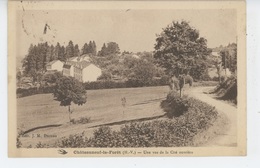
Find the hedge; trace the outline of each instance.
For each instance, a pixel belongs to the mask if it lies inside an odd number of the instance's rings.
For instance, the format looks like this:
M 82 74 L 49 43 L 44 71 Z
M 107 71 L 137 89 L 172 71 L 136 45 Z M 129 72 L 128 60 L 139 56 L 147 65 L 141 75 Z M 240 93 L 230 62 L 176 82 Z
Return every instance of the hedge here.
M 141 81 L 136 80 L 118 81 L 107 80 L 101 81 L 88 82 L 84 83 L 85 89 L 88 90 L 108 89 L 117 88 L 130 88 L 137 87 L 154 86 L 161 86 L 168 85 L 168 80 L 164 78 L 160 78 L 162 79 L 154 79 L 148 82 L 144 83 Z
M 19 98 L 33 95 L 38 94 L 49 93 L 53 93 L 55 88 L 55 86 L 50 86 L 46 87 L 38 87 L 40 88 L 34 87 L 26 89 L 24 88 L 19 88 L 16 90 L 17 98 Z

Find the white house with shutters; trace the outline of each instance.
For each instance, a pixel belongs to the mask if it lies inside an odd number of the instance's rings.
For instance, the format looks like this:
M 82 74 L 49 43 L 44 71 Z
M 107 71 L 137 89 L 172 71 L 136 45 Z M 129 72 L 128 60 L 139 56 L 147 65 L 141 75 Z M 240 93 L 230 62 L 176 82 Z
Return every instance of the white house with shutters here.
M 97 79 L 102 73 L 101 69 L 92 63 L 91 63 L 88 61 L 82 60 L 84 61 L 76 61 L 78 62 L 72 61 L 68 61 L 64 64 L 63 69 L 63 75 L 67 76 L 71 76 L 78 80 L 82 82 L 89 82 L 96 81 Z
M 65 76 L 70 76 L 74 77 L 74 65 L 66 63 L 63 65 L 63 69 L 62 74 Z

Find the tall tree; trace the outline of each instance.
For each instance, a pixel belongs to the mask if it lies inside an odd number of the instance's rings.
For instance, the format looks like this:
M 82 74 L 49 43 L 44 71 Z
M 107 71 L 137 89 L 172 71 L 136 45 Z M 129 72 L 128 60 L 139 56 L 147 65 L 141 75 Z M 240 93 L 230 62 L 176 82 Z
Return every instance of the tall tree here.
M 192 76 L 198 78 L 201 74 L 206 72 L 207 66 L 205 69 L 207 56 L 212 52 L 207 46 L 207 40 L 204 38 L 199 36 L 199 31 L 189 25 L 187 21 L 177 22 L 173 21 L 171 24 L 164 28 L 161 34 L 157 36 L 156 40 L 154 56 L 157 61 L 159 65 L 166 69 L 167 74 L 176 75 L 183 74 L 192 72 L 200 73 L 198 74 L 191 74 Z M 196 69 L 203 67 L 200 71 Z
M 25 55 L 27 56 L 23 59 L 23 63 L 24 71 L 25 75 L 30 76 L 34 74 L 34 72 L 35 74 L 37 70 L 36 69 L 36 46 L 34 46 L 31 44 L 28 50 L 28 55 Z
M 87 54 L 88 52 L 88 45 L 89 44 L 85 43 L 82 48 L 82 54 Z
M 65 57 L 67 59 L 74 56 L 74 46 L 72 41 L 70 40 L 68 44 L 65 49 L 66 49 L 65 52 L 66 52 Z
M 55 60 L 53 58 L 54 50 L 54 46 L 52 45 L 47 47 L 46 58 L 46 63 L 51 62 L 49 61 Z
M 66 61 L 65 51 L 65 47 L 63 45 L 60 49 L 59 56 L 60 59 L 58 60 L 65 61 Z
M 88 50 L 87 54 L 92 54 L 93 52 L 93 44 L 91 40 L 88 45 Z
M 69 117 L 70 123 L 71 121 L 71 114 L 72 112 L 70 108 L 72 101 L 74 104 L 81 105 L 82 105 L 86 103 L 87 99 L 86 95 L 86 91 L 82 83 L 75 79 L 75 78 L 63 76 L 61 77 L 60 77 L 56 80 L 56 84 L 54 94 L 55 101 L 56 100 L 60 102 L 60 106 L 68 106 Z
M 95 41 L 93 41 L 92 45 L 93 43 L 93 47 L 91 48 L 93 48 L 92 53 L 93 55 L 97 55 L 97 49 Z
M 74 57 L 78 57 L 80 54 L 80 52 L 78 44 L 77 43 L 74 47 Z
M 101 49 L 98 54 L 100 56 L 105 56 L 107 53 L 107 48 L 105 43 L 104 43 Z
M 59 42 L 58 41 L 55 47 L 53 56 L 53 60 L 59 60 L 57 59 L 62 60 L 64 59 L 62 57 L 61 59 L 60 53 L 61 47 Z

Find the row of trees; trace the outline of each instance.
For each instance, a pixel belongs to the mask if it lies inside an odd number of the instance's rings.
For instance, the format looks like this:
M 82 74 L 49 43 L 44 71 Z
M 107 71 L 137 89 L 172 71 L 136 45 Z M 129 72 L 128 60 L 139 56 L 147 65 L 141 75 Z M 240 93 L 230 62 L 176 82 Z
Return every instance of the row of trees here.
M 221 59 L 222 65 L 224 69 L 228 69 L 232 72 L 235 73 L 237 69 L 237 44 L 233 43 L 225 47 L 224 46 L 220 52 Z
M 97 55 L 97 49 L 95 41 L 92 42 L 91 40 L 88 45 L 88 43 L 85 43 L 82 48 L 82 54 L 84 54 Z
M 30 76 L 36 79 L 39 73 L 43 73 L 46 69 L 46 64 L 51 61 L 56 60 L 65 61 L 72 57 L 81 56 L 79 55 L 86 54 L 96 56 L 97 54 L 96 44 L 95 41 L 90 41 L 89 43 L 85 43 L 80 52 L 78 44 L 75 44 L 71 41 L 70 40 L 67 46 L 62 46 L 59 42 L 55 45 L 57 46 L 49 45 L 47 42 L 43 43 L 38 43 L 37 45 L 33 45 L 31 44 L 28 50 L 28 54 L 26 56 L 23 60 L 23 64 L 24 70 L 25 75 Z M 100 56 L 105 56 L 113 54 L 118 54 L 120 50 L 118 44 L 114 42 L 108 42 L 107 47 L 105 43 L 100 52 L 99 53 Z

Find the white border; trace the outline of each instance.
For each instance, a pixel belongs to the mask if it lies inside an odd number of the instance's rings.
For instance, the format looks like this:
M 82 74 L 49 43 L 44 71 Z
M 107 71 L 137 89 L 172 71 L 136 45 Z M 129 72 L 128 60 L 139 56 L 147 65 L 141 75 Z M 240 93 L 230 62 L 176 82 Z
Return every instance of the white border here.
M 248 80 L 247 85 L 248 90 L 247 91 L 248 95 L 247 102 L 247 112 L 248 120 L 247 124 L 248 136 L 248 148 L 246 157 L 199 157 L 183 158 L 179 157 L 175 158 L 168 157 L 166 158 L 162 157 L 152 158 L 78 158 L 42 159 L 37 158 L 35 159 L 11 159 L 7 157 L 7 113 L 7 32 L 7 0 L 0 0 L 0 48 L 1 53 L 0 56 L 0 80 L 1 78 L 0 87 L 1 110 L 0 123 L 0 159 L 1 167 L 17 167 L 21 168 L 36 167 L 61 167 L 65 168 L 78 167 L 122 167 L 126 168 L 131 167 L 174 167 L 178 166 L 185 167 L 201 167 L 199 168 L 208 167 L 214 168 L 225 167 L 234 168 L 249 167 L 260 167 L 260 128 L 260 88 L 259 90 L 260 82 L 259 76 L 260 70 L 260 0 L 248 0 L 247 3 L 247 67 L 247 76 Z

